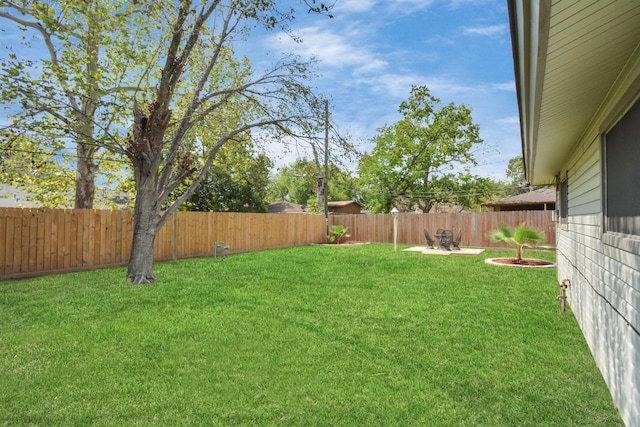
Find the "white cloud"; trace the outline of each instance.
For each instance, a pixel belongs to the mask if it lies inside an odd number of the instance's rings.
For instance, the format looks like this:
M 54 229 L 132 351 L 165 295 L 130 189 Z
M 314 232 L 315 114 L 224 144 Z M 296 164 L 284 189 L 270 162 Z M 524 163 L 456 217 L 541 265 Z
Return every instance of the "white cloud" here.
M 497 34 L 501 34 L 507 31 L 506 25 L 500 24 L 501 25 L 496 25 L 481 27 L 469 27 L 463 28 L 463 34 L 468 35 L 474 35 L 489 36 Z
M 468 85 L 448 78 L 443 76 L 429 76 L 413 74 L 386 74 L 364 80 L 368 84 L 376 88 L 376 92 L 382 92 L 389 96 L 407 100 L 412 85 L 423 85 L 429 88 L 430 92 L 435 96 L 442 99 L 443 102 L 451 102 L 448 100 L 456 95 L 473 93 L 487 90 L 485 85 Z
M 513 83 L 488 83 L 456 80 L 445 76 L 432 76 L 405 74 L 399 75 L 387 74 L 378 79 L 378 84 L 388 88 L 388 95 L 407 97 L 411 85 L 424 85 L 428 87 L 433 95 L 442 99 L 443 102 L 464 102 L 464 99 L 473 96 L 480 96 L 484 98 L 495 92 L 515 91 L 515 87 Z
M 506 117 L 498 119 L 497 118 L 495 122 L 498 124 L 505 125 L 518 125 L 519 127 L 520 121 L 518 116 L 509 116 L 511 117 Z
M 433 94 L 438 97 L 449 96 L 461 94 L 467 94 L 481 90 L 480 86 L 467 85 L 444 77 L 431 77 L 425 81 L 426 86 L 430 89 Z M 447 102 L 444 99 L 443 102 Z
M 336 4 L 335 9 L 336 12 L 364 12 L 370 10 L 374 8 L 378 0 L 341 0 Z
M 408 6 L 414 9 L 424 9 L 430 6 L 435 0 L 395 0 L 387 2 L 395 8 L 399 8 Z
M 350 43 L 348 33 L 344 36 L 316 27 L 307 27 L 298 32 L 304 43 L 296 43 L 289 37 L 277 38 L 273 37 L 266 41 L 271 46 L 278 43 L 283 51 L 293 52 L 307 58 L 315 57 L 321 61 L 321 66 L 326 66 L 339 68 L 354 67 L 356 72 L 363 73 L 382 69 L 389 64 L 384 60 L 377 58 L 375 54 L 366 47 L 359 47 Z
M 481 4 L 491 5 L 492 7 L 496 7 L 496 0 L 449 0 L 449 5 L 447 6 L 451 9 L 456 9 L 461 7 L 474 6 L 483 5 Z
M 515 82 L 513 81 L 508 81 L 510 82 L 498 83 L 494 83 L 490 85 L 492 89 L 498 90 L 501 91 L 515 91 Z
M 334 10 L 338 15 L 343 12 L 354 12 L 359 13 L 371 11 L 377 12 L 379 10 L 385 9 L 399 11 L 406 13 L 410 13 L 418 10 L 422 10 L 427 8 L 433 4 L 435 0 L 339 0 L 336 4 Z
M 456 41 L 451 37 L 440 34 L 437 34 L 425 40 L 425 43 L 431 45 L 439 47 L 445 45 L 453 46 L 456 45 Z
M 387 73 L 371 77 L 361 78 L 357 80 L 360 83 L 369 86 L 373 93 L 382 94 L 387 98 L 389 97 L 403 100 L 407 98 L 412 85 L 420 85 L 424 83 L 424 78 L 425 77 L 413 74 L 399 74 Z M 392 105 L 398 104 L 393 101 Z
M 372 93 L 380 94 L 387 98 L 398 100 L 404 100 L 408 98 L 412 85 L 423 85 L 429 88 L 432 95 L 441 99 L 444 104 L 449 102 L 475 104 L 492 98 L 496 91 L 502 92 L 515 90 L 513 84 L 491 84 L 459 81 L 443 76 L 429 76 L 417 74 L 406 74 L 384 73 L 355 79 L 354 82 L 369 87 Z
M 366 80 L 371 84 L 378 86 L 387 88 L 386 92 L 392 96 L 400 96 L 405 98 L 408 96 L 411 85 L 426 85 L 434 96 L 439 97 L 447 97 L 462 94 L 475 94 L 480 93 L 485 94 L 496 91 L 514 90 L 513 84 L 507 86 L 507 84 L 491 84 L 467 82 L 463 82 L 451 79 L 445 76 L 428 76 L 412 74 L 386 74 Z

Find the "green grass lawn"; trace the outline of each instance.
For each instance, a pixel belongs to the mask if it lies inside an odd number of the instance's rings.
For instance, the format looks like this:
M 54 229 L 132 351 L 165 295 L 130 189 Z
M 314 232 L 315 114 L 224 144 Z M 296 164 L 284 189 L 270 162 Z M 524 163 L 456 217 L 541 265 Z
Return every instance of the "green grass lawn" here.
M 343 247 L 312 246 L 235 255 L 220 259 L 197 259 L 156 264 L 157 283 L 151 286 L 128 285 L 123 268 L 4 282 L 0 283 L 0 425 L 218 425 L 381 426 L 499 425 L 514 426 L 602 426 L 623 425 L 571 311 L 561 312 L 556 298 L 559 292 L 555 269 L 517 269 L 483 264 L 486 257 L 509 256 L 512 252 L 486 251 L 479 256 L 442 256 L 393 251 L 393 245 L 375 244 Z M 528 252 L 524 255 L 553 259 L 553 252 Z

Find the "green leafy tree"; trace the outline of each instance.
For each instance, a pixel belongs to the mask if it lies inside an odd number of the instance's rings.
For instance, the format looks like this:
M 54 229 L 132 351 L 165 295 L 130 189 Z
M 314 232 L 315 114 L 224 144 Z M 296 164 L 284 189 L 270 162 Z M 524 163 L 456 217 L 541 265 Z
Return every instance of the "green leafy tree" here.
M 220 150 L 212 167 L 195 191 L 181 208 L 183 210 L 200 211 L 266 212 L 267 189 L 269 182 L 269 173 L 273 163 L 265 154 L 256 153 L 251 140 L 233 141 L 227 144 Z
M 316 198 L 310 197 L 306 206 L 306 212 L 312 214 L 320 214 L 324 213 L 324 206 L 318 206 Z
M 433 192 L 428 194 L 419 196 L 420 199 L 429 198 L 429 204 L 433 207 L 439 207 L 443 206 L 452 209 L 454 208 L 459 210 L 468 209 L 472 210 L 479 209 L 481 204 L 491 199 L 496 190 L 496 183 L 489 178 L 481 177 L 467 173 L 459 174 L 455 174 L 449 173 L 433 179 L 432 186 Z
M 238 1 L 184 1 L 161 3 L 171 28 L 169 43 L 161 55 L 159 79 L 153 85 L 156 89 L 150 99 L 143 103 L 135 103 L 133 110 L 133 130 L 126 142 L 125 152 L 132 165 L 136 191 L 133 237 L 127 276 L 132 283 L 149 283 L 155 280 L 153 269 L 153 246 L 157 232 L 173 213 L 192 196 L 211 168 L 217 155 L 225 144 L 248 137 L 254 128 L 272 132 L 275 139 L 294 133 L 293 128 L 322 116 L 318 99 L 309 88 L 310 66 L 294 57 L 285 57 L 264 74 L 256 75 L 228 60 L 232 42 L 241 36 L 246 29 L 257 22 L 269 28 L 285 25 L 292 16 L 290 12 L 280 13 L 275 1 L 246 2 Z M 196 144 L 206 144 L 189 135 L 200 123 L 215 122 L 214 133 L 207 138 L 204 157 Z M 169 196 L 188 180 L 190 184 L 168 205 Z M 191 84 L 181 85 L 184 77 L 189 77 Z M 229 118 L 233 111 L 237 116 Z
M 0 182 L 19 188 L 29 188 L 27 200 L 45 208 L 68 207 L 73 193 L 75 176 L 70 164 L 71 158 L 63 155 L 52 156 L 50 151 L 34 150 L 34 144 L 23 135 L 14 133 L 10 131 L 0 131 Z M 61 144 L 56 147 L 60 150 L 64 148 Z
M 160 25 L 151 25 L 148 17 L 161 14 L 163 6 L 158 2 L 112 0 L 108 2 L 79 0 L 17 1 L 0 0 L 0 18 L 13 22 L 24 32 L 23 45 L 5 46 L 0 59 L 0 98 L 5 104 L 13 106 L 11 131 L 23 136 L 29 145 L 28 151 L 48 153 L 48 167 L 56 167 L 58 156 L 73 157 L 73 161 L 63 166 L 75 171 L 75 192 L 73 199 L 76 208 L 92 208 L 96 195 L 96 179 L 107 185 L 121 175 L 124 157 L 105 152 L 101 147 L 121 143 L 131 100 L 141 87 L 152 88 L 145 83 L 152 72 L 151 63 L 166 39 Z M 5 178 L 23 187 L 29 187 L 29 193 L 54 191 L 58 198 L 69 198 L 67 179 L 69 174 L 50 175 L 48 181 L 38 180 L 35 184 L 24 178 L 27 170 L 17 172 Z M 35 45 L 46 52 L 43 58 L 37 60 L 21 53 L 24 48 L 33 51 Z M 20 156 L 20 152 L 13 151 L 13 155 Z
M 306 158 L 297 159 L 291 163 L 280 168 L 270 181 L 268 193 L 268 200 L 271 202 L 285 201 L 302 205 L 308 205 L 310 200 L 315 196 L 318 183 L 318 177 L 316 168 L 314 163 Z
M 309 206 L 311 205 L 318 206 L 317 197 L 313 201 L 318 184 L 318 175 L 315 162 L 304 158 L 281 167 L 276 174 L 270 181 L 268 196 L 269 202 L 286 201 Z M 328 167 L 330 180 L 328 201 L 332 201 L 357 199 L 359 192 L 357 179 L 348 171 L 333 164 Z
M 525 183 L 525 178 L 524 165 L 522 156 L 518 156 L 510 159 L 507 168 L 505 172 L 507 180 L 505 191 L 508 196 L 512 196 L 526 192 L 528 189 Z
M 393 206 L 401 204 L 412 210 L 416 208 L 427 213 L 434 204 L 442 200 L 442 194 L 450 194 L 446 198 L 451 199 L 450 185 L 453 179 L 445 177 L 450 170 L 476 164 L 474 150 L 482 144 L 479 134 L 479 126 L 472 122 L 470 109 L 464 105 L 457 105 L 453 103 L 442 105 L 440 100 L 432 95 L 426 86 L 414 86 L 407 101 L 401 103 L 399 109 L 402 119 L 391 125 L 386 125 L 379 129 L 377 135 L 372 139 L 375 145 L 371 153 L 363 157 L 359 166 L 359 173 L 365 193 L 365 202 L 368 208 L 375 212 L 388 212 Z
M 329 201 L 359 200 L 361 197 L 358 180 L 351 171 L 339 167 L 331 164 L 330 171 Z
M 41 139 L 42 135 L 29 134 L 29 138 L 23 134 L 17 134 L 9 130 L 0 130 L 0 182 L 11 185 L 25 191 L 25 199 L 37 206 L 47 208 L 64 208 L 73 207 L 76 181 L 76 174 L 74 170 L 77 156 L 68 152 L 62 140 L 48 140 L 35 143 L 32 138 L 37 137 Z M 123 208 L 128 206 L 120 200 L 127 191 L 123 191 L 128 174 L 123 160 L 118 159 L 114 160 L 109 152 L 103 151 L 96 154 L 95 161 L 102 171 L 99 175 L 102 186 L 95 196 L 96 203 L 101 208 Z M 133 192 L 128 198 L 134 201 Z

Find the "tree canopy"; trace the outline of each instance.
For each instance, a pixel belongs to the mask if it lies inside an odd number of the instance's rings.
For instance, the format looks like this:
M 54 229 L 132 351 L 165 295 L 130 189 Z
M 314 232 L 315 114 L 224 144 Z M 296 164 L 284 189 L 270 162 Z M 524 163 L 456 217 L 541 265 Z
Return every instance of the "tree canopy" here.
M 522 156 L 517 156 L 510 159 L 505 173 L 507 179 L 506 186 L 506 194 L 509 196 L 513 196 L 528 191 L 528 187 L 525 182 L 525 177 L 524 164 Z
M 359 166 L 359 175 L 366 192 L 365 201 L 368 208 L 375 212 L 389 212 L 393 206 L 399 206 L 406 210 L 418 209 L 426 213 L 435 205 L 441 203 L 459 203 L 468 207 L 472 202 L 470 189 L 477 183 L 482 187 L 483 183 L 481 179 L 468 173 L 464 168 L 476 164 L 475 150 L 482 146 L 478 125 L 473 123 L 470 110 L 467 106 L 451 103 L 443 105 L 440 100 L 432 95 L 426 86 L 413 86 L 408 101 L 401 102 L 399 108 L 402 118 L 394 124 L 381 127 L 373 139 L 374 147 L 371 153 L 364 156 Z M 468 196 L 457 197 L 462 188 Z
M 304 158 L 300 158 L 287 165 L 282 166 L 270 180 L 268 197 L 271 202 L 286 201 L 303 205 L 310 205 L 321 209 L 316 198 L 318 182 L 318 174 L 315 161 Z M 359 194 L 356 178 L 349 171 L 334 164 L 329 164 L 328 170 L 330 178 L 328 200 L 333 201 L 351 200 L 357 198 Z
M 102 149 L 122 141 L 132 99 L 143 90 L 151 89 L 147 83 L 154 73 L 152 62 L 167 39 L 160 20 L 148 20 L 149 16 L 162 15 L 163 6 L 156 2 L 114 0 L 107 2 L 77 0 L 20 2 L 0 0 L 0 17 L 17 25 L 23 32 L 22 45 L 4 45 L 0 62 L 0 99 L 11 111 L 10 131 L 1 134 L 4 144 L 9 144 L 16 138 L 20 138 L 23 152 L 4 148 L 4 157 L 38 154 L 41 165 L 55 166 L 61 156 L 71 160 L 67 166 L 74 169 L 74 199 L 76 208 L 92 208 L 96 194 L 95 183 L 98 177 L 103 184 L 120 176 L 123 159 Z M 69 174 L 50 175 L 47 180 L 28 181 L 29 169 L 21 170 L 13 169 L 3 178 L 42 195 L 54 190 L 59 201 L 68 198 Z M 25 55 L 23 50 L 46 53 L 42 55 Z
M 309 199 L 315 197 L 318 183 L 318 174 L 314 162 L 307 159 L 297 159 L 289 164 L 281 166 L 276 173 L 270 180 L 268 193 L 268 197 L 271 202 L 285 201 L 302 205 L 307 205 Z
M 266 204 L 270 170 L 273 165 L 272 161 L 263 153 L 256 152 L 253 142 L 249 137 L 239 141 L 231 141 L 221 148 L 217 155 L 214 163 L 193 194 L 189 197 L 181 208 L 182 210 L 197 211 L 266 212 Z M 175 193 L 182 194 L 184 186 L 191 185 L 188 179 Z

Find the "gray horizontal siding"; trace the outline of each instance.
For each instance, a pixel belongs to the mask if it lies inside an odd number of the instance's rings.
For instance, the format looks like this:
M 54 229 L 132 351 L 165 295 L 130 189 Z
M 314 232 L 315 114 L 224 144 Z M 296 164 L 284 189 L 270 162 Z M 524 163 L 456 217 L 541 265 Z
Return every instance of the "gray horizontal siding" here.
M 601 190 L 600 188 L 601 180 L 600 146 L 597 137 L 589 143 L 587 148 L 577 156 L 574 157 L 573 162 L 570 166 L 568 174 L 569 178 L 569 215 L 581 215 L 599 213 L 601 209 Z
M 558 279 L 568 278 L 572 281 L 569 293 L 570 305 L 583 332 L 586 340 L 619 408 L 624 419 L 640 420 L 640 339 L 636 331 L 640 330 L 640 256 L 624 245 L 614 246 L 603 242 L 602 225 L 601 156 L 598 136 L 594 136 L 574 151 L 566 166 L 569 179 L 568 207 L 569 211 L 567 227 L 557 227 Z

